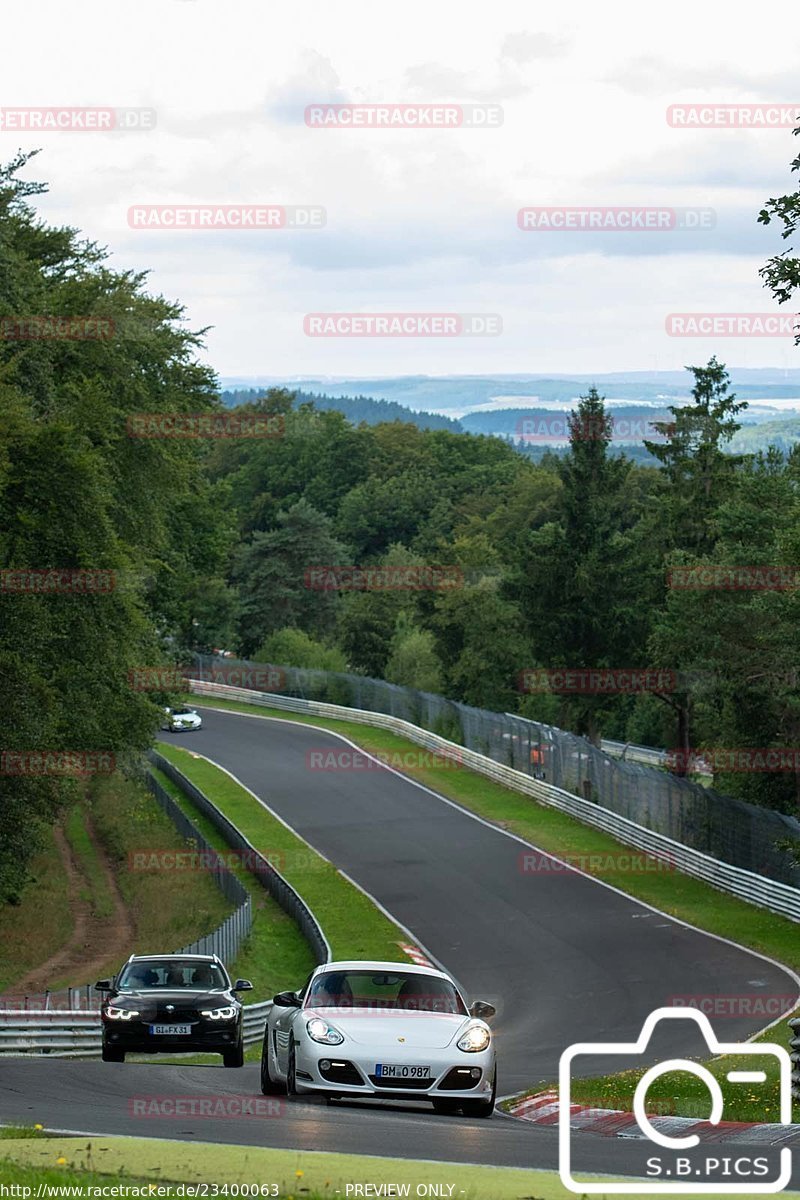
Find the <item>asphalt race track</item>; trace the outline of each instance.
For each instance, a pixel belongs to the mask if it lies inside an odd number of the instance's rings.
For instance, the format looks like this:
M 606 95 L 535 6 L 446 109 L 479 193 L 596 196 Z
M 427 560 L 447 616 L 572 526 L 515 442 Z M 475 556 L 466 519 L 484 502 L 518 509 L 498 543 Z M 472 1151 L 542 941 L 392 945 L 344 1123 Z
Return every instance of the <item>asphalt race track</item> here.
M 227 769 L 316 848 L 373 895 L 464 988 L 469 998 L 491 1000 L 499 1010 L 493 1023 L 498 1043 L 500 1095 L 555 1077 L 560 1053 L 573 1041 L 632 1041 L 649 1012 L 680 997 L 796 996 L 796 979 L 777 965 L 687 927 L 589 879 L 536 855 L 542 869 L 524 872 L 520 858 L 535 851 L 390 770 L 314 770 L 307 765 L 310 751 L 347 749 L 341 739 L 305 725 L 204 709 L 204 728 L 198 733 L 161 736 L 205 755 Z M 278 1115 L 268 1120 L 191 1118 L 165 1122 L 143 1119 L 133 1114 L 132 1097 L 258 1095 L 258 1067 L 249 1064 L 237 1072 L 215 1067 L 101 1063 L 96 1061 L 0 1058 L 0 1122 L 42 1123 L 49 1127 L 95 1133 L 130 1134 L 527 1167 L 557 1168 L 557 1130 L 501 1117 L 485 1121 L 433 1114 L 427 1106 L 398 1106 L 361 1102 L 281 1101 Z M 639 1173 L 652 1145 L 583 1133 L 576 1136 L 575 1167 L 602 1172 Z M 649 1058 L 702 1053 L 692 1024 L 672 1021 Z M 716 1026 L 725 1041 L 744 1040 L 766 1022 L 732 1016 Z

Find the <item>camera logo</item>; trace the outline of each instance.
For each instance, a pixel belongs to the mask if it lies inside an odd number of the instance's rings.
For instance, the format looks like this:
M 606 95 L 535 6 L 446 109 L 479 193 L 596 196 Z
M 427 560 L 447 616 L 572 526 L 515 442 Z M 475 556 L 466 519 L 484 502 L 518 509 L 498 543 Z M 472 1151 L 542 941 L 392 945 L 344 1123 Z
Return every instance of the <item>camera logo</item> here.
M 643 1194 L 671 1193 L 760 1195 L 784 1190 L 791 1180 L 791 1150 L 785 1146 L 780 1148 L 764 1147 L 765 1153 L 755 1156 L 737 1151 L 725 1154 L 724 1129 L 713 1146 L 693 1132 L 679 1136 L 655 1127 L 646 1110 L 647 1091 L 656 1079 L 670 1072 L 686 1072 L 701 1080 L 710 1094 L 710 1115 L 704 1120 L 717 1127 L 725 1116 L 725 1095 L 718 1079 L 704 1066 L 688 1059 L 675 1058 L 660 1062 L 648 1069 L 638 1083 L 633 1100 L 633 1112 L 642 1135 L 663 1151 L 646 1159 L 643 1178 L 618 1182 L 610 1179 L 597 1182 L 576 1179 L 572 1174 L 570 1134 L 571 1079 L 581 1071 L 576 1061 L 583 1057 L 624 1057 L 626 1069 L 632 1056 L 645 1054 L 657 1023 L 677 1019 L 694 1021 L 713 1055 L 757 1056 L 761 1067 L 765 1058 L 775 1060 L 779 1085 L 779 1124 L 791 1124 L 791 1060 L 787 1050 L 774 1044 L 719 1043 L 706 1015 L 696 1010 L 683 1008 L 659 1008 L 648 1016 L 636 1043 L 576 1043 L 567 1048 L 561 1056 L 559 1068 L 559 1164 L 561 1181 L 568 1190 L 582 1195 Z M 750 1089 L 768 1083 L 766 1070 L 728 1070 L 724 1078 L 733 1087 L 745 1085 Z

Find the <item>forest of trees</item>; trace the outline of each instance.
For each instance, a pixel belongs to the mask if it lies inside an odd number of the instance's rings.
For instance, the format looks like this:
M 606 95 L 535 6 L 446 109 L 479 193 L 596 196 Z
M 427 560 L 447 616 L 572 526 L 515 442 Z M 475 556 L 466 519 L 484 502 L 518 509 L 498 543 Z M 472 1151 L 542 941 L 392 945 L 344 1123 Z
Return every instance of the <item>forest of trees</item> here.
M 23 154 L 0 171 L 0 320 L 9 319 L 0 347 L 0 571 L 73 568 L 114 571 L 118 586 L 106 594 L 24 594 L 0 587 L 0 750 L 111 751 L 123 766 L 150 745 L 164 698 L 131 688 L 131 671 L 221 646 L 263 661 L 364 673 L 500 711 L 513 711 L 581 732 L 673 747 L 795 747 L 800 733 L 798 586 L 738 590 L 670 587 L 670 571 L 700 565 L 784 567 L 789 578 L 800 566 L 800 451 L 730 454 L 741 411 L 721 362 L 692 367 L 692 403 L 673 409 L 643 466 L 611 452 L 609 419 L 602 397 L 590 389 L 571 419 L 569 452 L 534 462 L 500 439 L 393 421 L 353 425 L 341 412 L 273 388 L 236 411 L 279 417 L 283 435 L 263 438 L 130 437 L 130 416 L 223 411 L 214 374 L 197 361 L 202 340 L 183 326 L 181 307 L 146 291 L 146 275 L 111 270 L 105 252 L 72 229 L 47 227 L 29 202 L 42 187 L 20 180 Z M 0 780 L 0 899 L 19 894 L 38 824 L 47 820 L 83 786 L 81 777 L 5 773 Z M 664 694 L 526 694 L 517 687 L 521 671 L 537 668 L 660 668 L 676 677 Z M 459 586 L 402 590 L 317 590 L 308 586 L 308 568 L 328 565 L 454 568 Z M 800 775 L 783 772 L 718 775 L 715 787 L 785 811 L 796 811 Z M 14 337 L 14 320 L 24 313 L 102 318 L 113 337 Z M 800 264 L 790 250 L 765 266 L 765 285 L 783 302 L 800 292 Z M 790 237 L 800 218 L 800 193 L 769 202 L 761 216 Z

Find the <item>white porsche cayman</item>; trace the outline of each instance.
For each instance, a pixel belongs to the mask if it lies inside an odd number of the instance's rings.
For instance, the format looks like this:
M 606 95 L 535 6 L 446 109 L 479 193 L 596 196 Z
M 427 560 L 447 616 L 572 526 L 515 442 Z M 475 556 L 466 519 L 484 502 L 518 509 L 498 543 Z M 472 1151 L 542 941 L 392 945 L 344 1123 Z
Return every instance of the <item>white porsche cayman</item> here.
M 276 994 L 267 1020 L 261 1065 L 261 1089 L 266 1094 L 323 1093 L 330 1099 L 363 1096 L 392 1099 L 425 1099 L 439 1112 L 461 1111 L 469 1117 L 491 1117 L 497 1090 L 495 1047 L 486 1020 L 495 1013 L 493 1005 L 478 1001 L 468 1009 L 456 985 L 445 973 L 431 968 L 391 962 L 343 961 L 323 964 L 314 971 L 301 991 Z

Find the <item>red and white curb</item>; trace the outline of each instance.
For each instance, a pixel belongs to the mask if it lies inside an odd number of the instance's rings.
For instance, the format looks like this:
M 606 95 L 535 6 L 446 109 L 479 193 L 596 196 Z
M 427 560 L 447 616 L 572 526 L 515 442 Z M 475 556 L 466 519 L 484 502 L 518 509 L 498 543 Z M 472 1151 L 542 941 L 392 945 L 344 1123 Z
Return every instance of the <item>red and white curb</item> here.
M 655 1115 L 647 1114 L 654 1129 L 668 1135 L 696 1135 L 701 1143 L 718 1141 L 722 1136 L 726 1142 L 773 1145 L 800 1144 L 800 1124 L 790 1125 L 736 1122 L 721 1122 L 716 1125 L 689 1117 Z M 640 1128 L 631 1112 L 598 1108 L 575 1103 L 570 1105 L 570 1128 L 599 1135 L 646 1140 L 646 1135 Z M 520 1100 L 508 1108 L 508 1113 L 518 1119 L 545 1126 L 558 1125 L 560 1108 L 557 1091 L 548 1091 Z
M 433 969 L 433 965 L 420 949 L 412 944 L 403 942 L 396 943 L 407 956 L 417 965 Z

